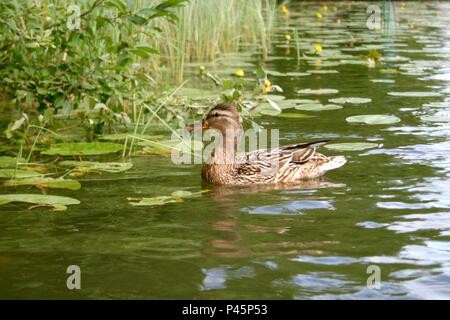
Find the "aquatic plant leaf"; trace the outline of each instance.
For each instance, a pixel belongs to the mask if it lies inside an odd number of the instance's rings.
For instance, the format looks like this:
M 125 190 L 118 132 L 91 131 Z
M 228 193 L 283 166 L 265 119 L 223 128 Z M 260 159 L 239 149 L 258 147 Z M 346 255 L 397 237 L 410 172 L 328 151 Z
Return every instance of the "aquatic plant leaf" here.
M 394 96 L 407 97 L 430 97 L 441 96 L 441 94 L 437 92 L 388 92 L 388 95 Z
M 77 171 L 82 172 L 101 172 L 99 171 L 106 172 L 114 173 L 123 172 L 129 170 L 134 165 L 130 162 L 103 162 L 81 161 L 62 161 L 58 163 L 61 166 L 66 167 L 73 168 Z
M 340 104 L 350 103 L 353 104 L 361 104 L 368 103 L 372 101 L 370 98 L 366 98 L 350 97 L 340 97 L 342 98 L 337 98 L 329 99 L 328 101 L 333 103 Z
M 270 103 L 266 102 L 267 103 L 262 103 L 258 104 L 257 110 L 259 114 L 268 115 L 276 115 L 282 112 L 279 110 L 274 109 Z
M 286 118 L 293 118 L 291 119 L 299 118 L 297 119 L 304 118 L 310 118 L 315 116 L 309 115 L 308 115 L 300 113 L 281 113 L 276 115 L 277 117 Z
M 19 169 L 0 169 L 0 178 L 7 178 L 11 179 L 20 178 L 28 178 L 42 176 L 42 174 L 34 171 L 31 171 Z
M 420 117 L 421 119 L 421 120 L 429 122 L 450 122 L 450 113 L 446 112 L 438 112 L 433 115 L 424 115 Z
M 181 190 L 176 191 L 172 192 L 171 197 L 176 198 L 188 198 L 193 196 L 193 193 L 189 191 Z
M 348 142 L 350 143 L 346 143 L 326 144 L 324 147 L 331 150 L 346 151 L 357 151 L 374 148 L 378 147 L 378 144 L 374 143 L 364 142 Z
M 307 99 L 289 99 L 285 101 L 288 102 L 290 102 L 296 104 L 320 104 L 320 102 L 319 100 Z
M 286 76 L 295 77 L 308 76 L 311 74 L 307 72 L 289 72 L 285 73 Z
M 336 89 L 301 89 L 296 92 L 300 94 L 321 95 L 336 94 L 340 91 Z
M 392 115 L 383 115 L 377 114 L 379 115 L 360 115 L 348 117 L 346 119 L 347 122 L 352 123 L 363 123 L 371 125 L 385 124 L 389 124 L 396 123 L 401 121 L 402 120 L 397 117 Z
M 130 133 L 118 133 L 114 134 L 107 134 L 101 135 L 98 137 L 100 140 L 104 140 L 117 141 L 117 140 L 122 141 L 128 139 L 129 140 L 133 138 L 134 134 Z M 138 138 L 142 138 L 150 140 L 159 140 L 164 138 L 164 136 L 162 135 L 141 135 L 137 134 L 136 137 Z
M 158 206 L 163 205 L 169 203 L 181 202 L 184 201 L 180 198 L 175 199 L 171 196 L 158 196 L 156 197 L 148 198 L 142 197 L 144 198 L 128 198 L 128 201 L 129 199 L 131 205 L 136 206 Z
M 104 154 L 113 153 L 123 150 L 123 145 L 114 143 L 106 142 L 76 142 L 72 143 L 63 143 L 51 144 L 50 148 L 41 153 L 48 155 L 59 155 L 63 156 L 84 155 L 100 155 Z
M 271 99 L 270 100 L 278 102 L 285 99 L 285 97 L 281 95 L 272 94 L 268 94 L 263 96 L 266 100 L 267 100 Z
M 73 198 L 61 196 L 48 195 L 34 194 L 6 194 L 0 195 L 0 205 L 7 204 L 13 202 L 22 202 L 34 204 L 44 206 L 49 206 L 54 208 L 54 210 L 61 211 L 66 210 L 68 205 L 73 205 L 81 203 L 79 200 Z
M 336 70 L 320 69 L 318 70 L 308 70 L 306 71 L 310 74 L 335 74 L 340 72 Z
M 16 167 L 17 162 L 23 162 L 26 160 L 24 159 L 18 159 L 15 157 L 4 156 L 0 156 L 0 168 L 12 168 Z
M 424 107 L 429 107 L 450 108 L 450 101 L 442 101 L 444 102 L 438 101 L 440 102 L 432 102 L 421 105 Z
M 38 187 L 47 188 L 67 189 L 72 190 L 78 190 L 81 188 L 81 184 L 76 180 L 57 178 L 57 179 L 49 177 L 34 177 L 30 178 L 16 179 L 6 181 L 3 186 L 9 187 L 13 187 L 26 185 L 30 185 Z
M 340 105 L 332 104 L 323 105 L 319 103 L 313 103 L 311 104 L 301 104 L 296 106 L 295 109 L 305 111 L 319 111 L 336 110 L 344 108 Z
M 389 79 L 372 79 L 369 81 L 376 83 L 395 83 L 395 80 Z

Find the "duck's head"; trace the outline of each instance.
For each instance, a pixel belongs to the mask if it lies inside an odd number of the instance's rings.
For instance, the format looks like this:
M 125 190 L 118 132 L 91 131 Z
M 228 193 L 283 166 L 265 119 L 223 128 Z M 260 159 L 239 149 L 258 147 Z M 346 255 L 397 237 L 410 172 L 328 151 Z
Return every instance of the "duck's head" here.
M 212 109 L 208 113 L 202 121 L 202 125 L 189 127 L 188 130 L 205 129 L 214 129 L 224 134 L 228 131 L 240 132 L 241 129 L 240 116 L 236 109 L 233 105 L 229 104 L 222 103 L 217 105 Z
M 214 129 L 219 131 L 224 134 L 227 130 L 240 131 L 241 126 L 240 121 L 240 116 L 236 109 L 233 105 L 229 104 L 222 103 L 217 105 L 212 109 L 208 113 L 202 122 L 202 126 L 210 129 Z

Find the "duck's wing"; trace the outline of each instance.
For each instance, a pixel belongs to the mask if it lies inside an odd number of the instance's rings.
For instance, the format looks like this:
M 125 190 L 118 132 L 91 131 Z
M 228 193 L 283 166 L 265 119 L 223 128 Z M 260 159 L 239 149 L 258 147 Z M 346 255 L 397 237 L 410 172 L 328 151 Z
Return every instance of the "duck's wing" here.
M 295 163 L 299 163 L 299 164 L 308 162 L 315 154 L 318 147 L 325 145 L 328 140 L 321 140 L 323 141 L 310 142 L 312 143 L 295 144 L 284 146 L 280 148 L 283 153 L 291 153 L 293 158 L 288 162 Z
M 275 177 L 280 170 L 292 163 L 301 164 L 308 162 L 315 154 L 316 149 L 326 143 L 326 141 L 317 141 L 317 142 L 289 145 L 273 149 L 268 149 L 254 150 L 238 158 L 239 167 L 238 168 L 238 176 L 244 179 L 255 180 L 260 180 L 260 179 L 268 181 Z

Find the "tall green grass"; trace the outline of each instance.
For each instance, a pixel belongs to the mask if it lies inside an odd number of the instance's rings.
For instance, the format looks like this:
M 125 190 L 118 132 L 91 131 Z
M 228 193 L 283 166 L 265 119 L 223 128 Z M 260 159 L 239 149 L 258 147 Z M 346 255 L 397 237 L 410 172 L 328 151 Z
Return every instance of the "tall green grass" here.
M 160 65 L 162 72 L 166 72 L 174 79 L 181 81 L 183 76 L 184 63 L 200 61 L 212 61 L 223 53 L 237 51 L 242 44 L 255 44 L 260 46 L 263 55 L 267 55 L 270 45 L 270 40 L 274 24 L 277 5 L 275 0 L 190 0 L 187 5 L 178 10 L 179 21 L 176 25 L 164 20 L 155 24 L 163 30 L 154 39 L 150 39 L 150 43 L 161 52 Z M 139 0 L 138 4 L 142 6 L 157 2 L 156 0 Z

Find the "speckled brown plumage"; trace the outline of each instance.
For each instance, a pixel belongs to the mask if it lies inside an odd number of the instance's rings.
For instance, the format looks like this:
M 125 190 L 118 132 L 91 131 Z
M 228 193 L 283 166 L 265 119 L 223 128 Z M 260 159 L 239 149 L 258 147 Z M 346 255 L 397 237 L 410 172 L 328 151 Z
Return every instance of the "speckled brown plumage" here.
M 240 156 L 235 156 L 235 153 L 220 145 L 211 156 L 210 162 L 204 164 L 202 170 L 202 178 L 209 183 L 221 185 L 238 185 L 280 183 L 290 183 L 301 180 L 320 177 L 326 172 L 344 165 L 347 160 L 342 156 L 328 157 L 316 152 L 317 148 L 324 145 L 327 141 L 319 141 L 314 143 L 293 144 L 273 149 L 255 150 Z M 223 136 L 225 141 L 235 144 L 241 131 L 239 114 L 232 105 L 220 104 L 211 110 L 203 121 L 203 127 L 218 130 Z

